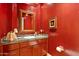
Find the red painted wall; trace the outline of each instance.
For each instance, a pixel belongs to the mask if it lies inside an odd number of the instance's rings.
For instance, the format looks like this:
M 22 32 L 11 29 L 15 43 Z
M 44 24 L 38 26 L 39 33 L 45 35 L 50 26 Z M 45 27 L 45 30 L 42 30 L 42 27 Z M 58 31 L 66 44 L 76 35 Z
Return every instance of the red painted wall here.
M 38 6 L 37 4 L 35 11 L 36 9 L 36 30 L 39 34 L 41 29 L 43 30 L 43 33 L 48 33 L 48 14 L 47 10 L 48 12 L 48 8 L 47 4 L 39 4 Z
M 17 4 L 16 3 L 12 3 L 12 29 L 17 28 L 18 28 L 18 20 L 17 9 Z
M 7 32 L 11 30 L 10 26 L 11 28 L 11 12 L 9 11 L 11 11 L 10 7 L 11 9 L 11 4 L 4 3 L 6 4 L 2 3 L 4 4 L 0 4 L 0 38 L 1 38 L 5 35 L 6 35 Z
M 17 3 L 17 7 L 18 9 L 22 9 L 27 10 L 28 6 L 28 4 L 22 3 Z
M 79 43 L 79 7 L 78 9 L 79 5 L 79 4 L 54 4 L 54 8 L 51 8 L 56 10 L 50 12 L 55 12 L 54 15 L 57 16 L 57 21 L 58 23 L 57 24 L 58 28 L 57 26 L 57 31 L 54 33 L 53 33 L 49 31 L 49 52 L 53 55 L 67 55 L 69 54 L 65 53 L 65 51 L 61 53 L 59 53 L 55 50 L 56 46 L 61 45 L 66 49 L 64 50 L 69 50 L 69 49 L 75 52 L 79 52 L 79 45 L 78 47 Z

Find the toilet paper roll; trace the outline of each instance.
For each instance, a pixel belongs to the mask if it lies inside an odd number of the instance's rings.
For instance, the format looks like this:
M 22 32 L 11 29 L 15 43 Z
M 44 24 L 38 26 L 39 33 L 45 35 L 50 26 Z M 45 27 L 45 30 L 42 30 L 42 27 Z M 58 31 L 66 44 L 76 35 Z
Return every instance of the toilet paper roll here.
M 56 51 L 60 52 L 64 51 L 64 50 L 63 46 L 57 46 L 56 49 Z

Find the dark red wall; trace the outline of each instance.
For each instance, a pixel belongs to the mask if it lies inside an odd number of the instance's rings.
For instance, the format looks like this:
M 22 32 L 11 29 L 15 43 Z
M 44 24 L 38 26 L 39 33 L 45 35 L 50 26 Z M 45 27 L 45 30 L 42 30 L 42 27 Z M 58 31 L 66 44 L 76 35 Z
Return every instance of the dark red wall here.
M 10 29 L 11 25 L 11 11 L 10 13 L 11 9 L 11 4 L 0 4 L 0 38 L 1 38 L 5 35 L 6 35 L 7 32 L 11 30 L 11 27 Z
M 79 52 L 79 45 L 78 47 L 79 43 L 79 7 L 78 9 L 79 5 L 79 4 L 54 4 L 54 8 L 51 8 L 56 10 L 50 12 L 55 12 L 54 15 L 57 16 L 57 23 L 58 21 L 57 26 L 57 31 L 54 33 L 53 33 L 49 31 L 50 32 L 49 35 L 49 52 L 53 55 L 62 55 L 67 54 L 68 56 L 68 54 L 64 52 L 62 53 L 60 53 L 56 52 L 55 48 L 57 47 L 55 46 L 62 45 L 66 50 L 69 49 L 75 52 L 75 51 Z
M 77 22 L 79 22 L 78 18 L 79 19 L 78 13 L 79 15 L 79 7 L 78 9 L 79 5 L 79 4 L 51 4 L 49 5 L 45 4 L 41 5 L 43 6 L 39 5 L 37 7 L 37 16 L 36 14 L 37 18 L 36 20 L 37 26 L 36 24 L 37 28 L 36 26 L 38 33 L 42 27 L 43 31 L 44 29 L 44 33 L 48 33 L 49 35 L 49 41 L 48 39 L 49 43 L 48 45 L 49 49 L 48 48 L 50 54 L 51 53 L 53 55 L 68 55 L 68 54 L 64 52 L 60 53 L 56 51 L 56 47 L 60 45 L 61 45 L 67 50 L 71 50 L 75 52 L 77 51 L 78 53 L 79 49 L 79 46 L 78 48 L 79 42 L 79 38 L 78 40 L 79 36 L 78 37 L 79 33 L 79 27 L 78 29 L 79 23 Z M 50 18 L 55 16 L 56 16 L 57 16 L 57 30 L 54 32 L 52 32 L 50 31 L 48 26 Z M 42 26 L 43 27 L 40 26 L 41 24 Z
M 48 14 L 47 10 L 48 12 L 48 8 L 47 4 L 39 4 L 38 6 L 37 4 L 35 11 L 36 9 L 36 30 L 39 34 L 41 29 L 43 30 L 43 33 L 48 33 Z
M 12 29 L 17 28 L 18 28 L 18 18 L 17 15 L 18 17 L 17 12 L 17 4 L 16 3 L 12 3 Z

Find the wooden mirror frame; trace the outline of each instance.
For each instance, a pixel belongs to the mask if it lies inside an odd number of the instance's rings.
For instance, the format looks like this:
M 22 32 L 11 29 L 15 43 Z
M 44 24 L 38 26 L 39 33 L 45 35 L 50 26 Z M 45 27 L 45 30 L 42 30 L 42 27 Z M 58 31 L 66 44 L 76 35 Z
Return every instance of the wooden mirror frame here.
M 19 12 L 19 33 L 28 33 L 35 32 L 35 13 L 29 11 L 28 13 L 27 10 L 24 10 L 20 9 Z M 31 14 L 32 16 L 31 15 L 32 19 L 32 29 L 26 30 L 28 29 L 24 29 L 24 24 L 23 26 L 24 22 L 22 20 L 22 13 L 25 13 L 26 15 Z

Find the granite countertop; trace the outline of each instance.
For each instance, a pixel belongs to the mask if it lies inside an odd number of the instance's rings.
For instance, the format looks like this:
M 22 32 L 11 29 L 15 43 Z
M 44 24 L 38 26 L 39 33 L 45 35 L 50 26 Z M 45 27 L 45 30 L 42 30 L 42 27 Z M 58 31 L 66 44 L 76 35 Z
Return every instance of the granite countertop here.
M 43 39 L 47 38 L 46 39 L 48 38 L 48 34 L 44 34 L 40 35 L 41 34 L 37 35 L 19 35 L 18 34 L 17 39 L 13 40 L 15 41 L 9 42 L 10 41 L 6 40 L 6 36 L 1 39 L 0 45 L 5 45 L 17 43 L 28 41 L 28 42 L 31 41 L 36 40 Z

